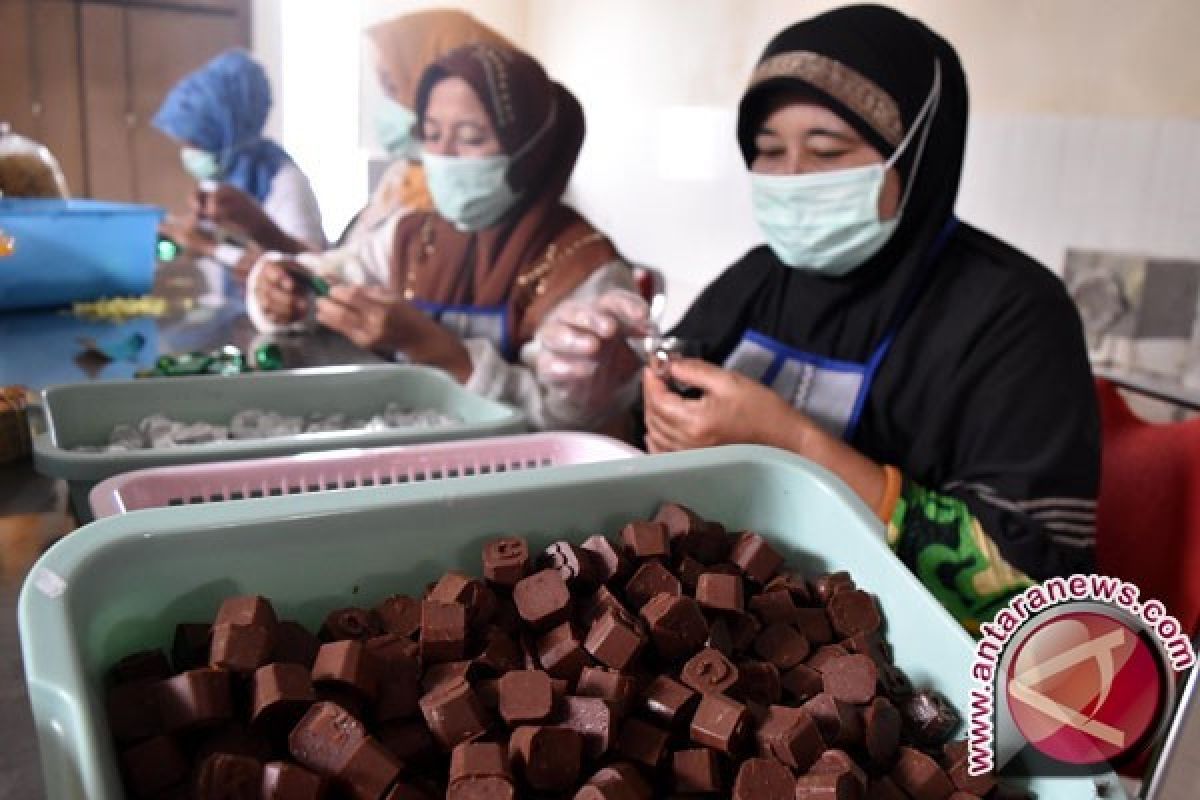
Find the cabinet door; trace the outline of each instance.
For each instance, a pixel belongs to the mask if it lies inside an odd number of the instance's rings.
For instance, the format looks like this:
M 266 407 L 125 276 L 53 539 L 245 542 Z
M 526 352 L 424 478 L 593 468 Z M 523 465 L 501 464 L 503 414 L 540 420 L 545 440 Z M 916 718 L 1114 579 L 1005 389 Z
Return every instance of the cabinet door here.
M 31 135 L 35 125 L 33 112 L 34 96 L 32 72 L 32 51 L 29 40 L 30 18 L 30 4 L 23 0 L 10 2 L 0 2 L 0 77 L 0 120 L 9 122 L 15 132 Z
M 76 4 L 70 0 L 37 0 L 33 4 L 34 10 L 33 43 L 37 97 L 35 137 L 49 148 L 59 160 L 72 194 L 81 195 L 89 193 L 85 178 L 82 100 L 78 43 L 78 20 Z
M 80 9 L 81 39 L 81 60 L 85 77 L 84 92 L 85 144 L 89 195 L 100 199 L 130 202 L 136 200 L 136 181 L 131 167 L 131 121 L 127 100 L 127 68 L 125 42 L 125 12 L 121 7 L 95 4 L 83 4 Z

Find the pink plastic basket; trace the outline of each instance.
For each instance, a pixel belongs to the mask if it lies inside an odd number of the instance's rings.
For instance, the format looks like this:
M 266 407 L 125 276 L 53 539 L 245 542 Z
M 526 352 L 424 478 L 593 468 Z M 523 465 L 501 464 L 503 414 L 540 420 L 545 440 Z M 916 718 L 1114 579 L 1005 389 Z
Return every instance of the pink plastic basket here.
M 93 488 L 88 499 L 97 519 L 137 510 L 171 506 L 191 506 L 217 502 L 399 484 L 621 459 L 640 454 L 637 450 L 609 437 L 580 433 L 541 433 L 452 442 L 369 449 L 345 449 L 271 458 L 153 468 L 126 473 L 102 481 Z

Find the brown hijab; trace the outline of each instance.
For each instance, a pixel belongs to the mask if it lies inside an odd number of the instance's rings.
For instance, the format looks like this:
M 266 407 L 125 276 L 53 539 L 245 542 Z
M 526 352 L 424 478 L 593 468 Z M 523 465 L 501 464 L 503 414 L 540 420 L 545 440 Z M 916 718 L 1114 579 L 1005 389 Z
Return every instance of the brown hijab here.
M 415 213 L 403 219 L 397 227 L 392 269 L 394 285 L 402 288 L 406 299 L 441 304 L 508 307 L 509 340 L 518 348 L 531 339 L 546 314 L 597 269 L 620 258 L 611 243 L 561 200 L 585 137 L 583 110 L 569 90 L 551 81 L 537 61 L 520 51 L 478 43 L 455 50 L 430 65 L 418 85 L 415 110 L 421 123 L 432 88 L 445 77 L 458 76 L 472 87 L 486 109 L 506 153 L 519 152 L 527 143 L 533 143 L 510 165 L 507 182 L 522 199 L 498 224 L 479 232 L 461 232 L 435 212 Z

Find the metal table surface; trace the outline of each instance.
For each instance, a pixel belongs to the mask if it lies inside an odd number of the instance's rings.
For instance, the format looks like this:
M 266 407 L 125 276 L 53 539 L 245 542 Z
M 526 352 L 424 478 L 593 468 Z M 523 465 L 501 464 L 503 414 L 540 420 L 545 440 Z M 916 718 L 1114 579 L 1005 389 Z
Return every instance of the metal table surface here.
M 131 378 L 137 370 L 151 367 L 159 354 L 212 349 L 229 343 L 247 350 L 260 340 L 238 301 L 213 297 L 211 276 L 187 259 L 159 266 L 154 294 L 167 298 L 176 310 L 161 319 L 142 318 L 119 323 L 88 321 L 63 312 L 0 312 L 0 385 L 19 384 L 35 390 L 54 384 Z M 36 739 L 23 676 L 16 619 L 17 597 L 28 570 L 45 549 L 77 526 L 68 509 L 66 484 L 37 474 L 29 461 L 0 467 L 0 800 L 29 800 L 43 795 Z M 286 368 L 377 362 L 381 359 L 329 331 L 321 330 L 308 334 L 275 338 L 283 350 Z M 132 360 L 105 361 L 81 354 L 80 336 L 102 343 L 120 343 L 136 333 L 144 337 L 145 344 Z

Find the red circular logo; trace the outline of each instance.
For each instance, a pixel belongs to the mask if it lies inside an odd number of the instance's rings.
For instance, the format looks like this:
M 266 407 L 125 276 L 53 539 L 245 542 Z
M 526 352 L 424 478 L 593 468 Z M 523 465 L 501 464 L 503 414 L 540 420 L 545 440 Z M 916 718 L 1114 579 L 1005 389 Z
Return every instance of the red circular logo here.
M 1111 761 L 1141 745 L 1159 718 L 1165 696 L 1165 680 L 1160 658 L 1143 636 L 1120 620 L 1099 612 L 1068 612 L 1040 623 L 1021 643 L 1007 669 L 1006 688 L 1011 716 L 1024 738 L 1045 755 L 1067 764 L 1090 765 Z

